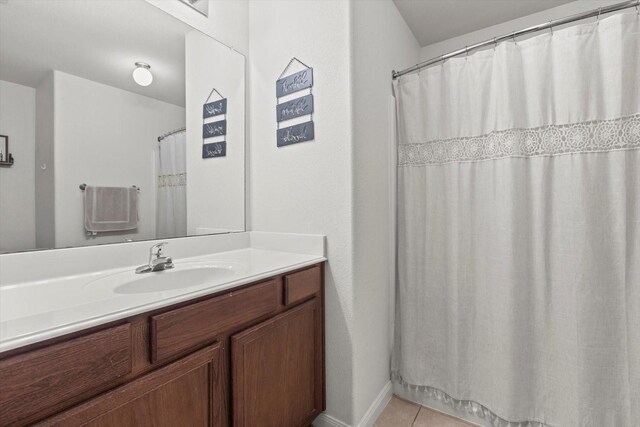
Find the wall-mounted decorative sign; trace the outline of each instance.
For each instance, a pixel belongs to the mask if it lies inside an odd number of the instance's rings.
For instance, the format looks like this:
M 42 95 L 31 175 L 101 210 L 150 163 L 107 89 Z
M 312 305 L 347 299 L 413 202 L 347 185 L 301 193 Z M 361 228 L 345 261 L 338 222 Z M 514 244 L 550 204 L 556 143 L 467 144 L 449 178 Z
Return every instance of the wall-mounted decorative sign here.
M 9 137 L 5 135 L 0 135 L 0 166 L 12 166 L 14 162 L 13 155 L 9 151 Z
M 308 122 L 302 123 L 277 130 L 277 146 L 280 147 L 307 141 L 314 139 L 314 124 L 313 120 Z
M 209 143 L 203 145 L 202 158 L 207 158 L 222 157 L 226 156 L 226 142 L 222 141 L 222 142 Z
M 204 139 L 213 137 L 226 135 L 226 126 L 227 124 L 226 119 L 217 122 L 205 123 L 203 125 L 203 137 Z
M 277 102 L 276 109 L 277 131 L 277 146 L 280 147 L 301 142 L 309 141 L 314 139 L 314 128 L 313 115 L 314 111 L 313 82 L 313 69 L 294 57 L 290 61 L 276 81 L 276 94 Z M 289 126 L 285 128 L 280 128 L 281 122 L 305 116 L 309 115 L 309 121 Z M 288 99 L 280 104 L 280 98 L 295 93 L 309 88 L 309 93 L 294 99 Z M 304 69 L 288 76 L 284 76 L 294 61 L 302 65 Z
M 202 159 L 210 158 L 221 157 L 226 157 L 226 140 L 215 140 L 205 143 L 206 139 L 225 137 L 227 130 L 227 99 L 215 89 L 212 89 L 203 106 L 203 121 L 202 134 L 203 142 Z M 211 97 L 215 93 L 221 98 L 211 102 Z M 224 115 L 224 119 L 220 120 L 220 115 Z
M 276 97 L 282 97 L 313 86 L 313 69 L 309 67 L 306 69 L 277 80 L 276 85 Z
M 312 114 L 314 106 L 313 101 L 313 95 L 310 94 L 305 96 L 288 101 L 277 105 L 277 121 L 279 122 L 295 118 L 300 116 Z
M 223 114 L 226 114 L 227 106 L 227 100 L 228 99 L 224 98 L 219 100 L 205 104 L 203 106 L 203 118 L 207 118 Z M 218 93 L 217 91 L 214 92 Z

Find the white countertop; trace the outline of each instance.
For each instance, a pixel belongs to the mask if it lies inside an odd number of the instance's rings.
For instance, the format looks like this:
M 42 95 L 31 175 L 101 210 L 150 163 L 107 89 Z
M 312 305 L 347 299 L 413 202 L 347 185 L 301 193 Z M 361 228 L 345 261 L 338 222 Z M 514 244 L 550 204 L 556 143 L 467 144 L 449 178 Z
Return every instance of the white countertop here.
M 269 233 L 260 233 L 259 238 L 251 238 L 252 242 L 260 242 L 249 247 L 189 257 L 174 259 L 175 269 L 157 273 L 135 274 L 135 265 L 93 272 L 83 272 L 78 274 L 0 286 L 0 352 L 12 349 L 110 322 L 253 282 L 285 272 L 315 264 L 326 260 L 323 253 L 295 253 L 284 235 L 274 235 L 275 239 L 268 238 L 272 244 L 262 244 Z M 177 289 L 168 289 L 138 293 L 117 293 L 117 286 L 132 280 L 160 275 L 165 279 L 188 269 L 199 269 L 213 267 L 223 274 Z M 292 235 L 296 244 L 300 236 Z M 281 246 L 284 250 L 274 250 L 274 246 Z

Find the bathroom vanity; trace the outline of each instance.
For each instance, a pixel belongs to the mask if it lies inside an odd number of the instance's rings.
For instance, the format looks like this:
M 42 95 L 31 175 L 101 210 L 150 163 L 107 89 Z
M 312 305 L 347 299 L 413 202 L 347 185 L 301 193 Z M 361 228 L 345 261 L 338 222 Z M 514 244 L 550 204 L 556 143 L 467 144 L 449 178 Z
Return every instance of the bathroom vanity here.
M 324 258 L 271 251 L 247 248 L 215 255 L 218 265 L 233 258 L 246 264 L 239 277 L 260 277 L 250 282 L 234 285 L 231 277 L 220 280 L 217 287 L 200 286 L 185 298 L 179 287 L 173 290 L 167 288 L 165 277 L 185 277 L 194 264 L 177 262 L 176 272 L 149 273 L 144 279 L 163 287 L 154 298 L 163 295 L 162 307 L 140 312 L 144 306 L 138 299 L 135 308 L 137 314 L 51 338 L 8 349 L 0 353 L 0 426 L 42 425 L 141 426 L 308 426 L 325 407 L 324 384 L 324 301 L 323 296 Z M 307 261 L 286 267 L 288 256 Z M 104 276 L 112 283 L 118 282 L 118 274 L 129 274 L 130 268 L 126 272 Z M 120 301 L 130 301 L 135 294 L 123 294 Z M 212 264 L 205 259 L 198 258 L 200 264 Z M 180 297 L 182 302 L 166 304 Z M 267 276 L 263 270 L 277 272 Z

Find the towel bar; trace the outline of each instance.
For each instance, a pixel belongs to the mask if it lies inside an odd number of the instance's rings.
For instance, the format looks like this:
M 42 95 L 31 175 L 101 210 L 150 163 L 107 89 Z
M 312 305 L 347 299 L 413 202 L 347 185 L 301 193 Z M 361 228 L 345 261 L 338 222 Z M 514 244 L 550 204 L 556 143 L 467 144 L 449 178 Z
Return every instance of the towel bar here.
M 84 184 L 80 184 L 79 189 L 80 187 L 80 190 L 84 191 L 86 189 L 87 185 L 88 184 L 82 183 Z M 136 189 L 139 193 L 140 190 L 140 187 L 138 187 L 134 185 L 132 187 Z

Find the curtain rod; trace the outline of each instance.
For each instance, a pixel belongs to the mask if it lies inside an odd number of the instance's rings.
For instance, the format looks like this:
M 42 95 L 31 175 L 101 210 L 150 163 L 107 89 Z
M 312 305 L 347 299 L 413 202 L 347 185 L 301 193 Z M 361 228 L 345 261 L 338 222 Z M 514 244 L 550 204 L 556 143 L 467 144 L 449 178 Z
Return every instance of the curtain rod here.
M 601 14 L 605 14 L 633 7 L 640 8 L 640 0 L 630 0 L 608 6 L 605 6 L 582 13 L 570 16 L 562 19 L 554 20 L 497 37 L 472 45 L 466 47 L 417 64 L 413 66 L 400 71 L 392 71 L 392 79 L 395 79 L 406 74 L 421 70 L 421 69 L 459 55 L 468 53 L 471 51 L 491 45 L 497 45 L 497 43 L 524 35 L 540 31 L 558 26 L 593 17 L 600 17 Z
M 158 142 L 160 142 L 167 137 L 171 135 L 185 131 L 186 131 L 186 129 L 185 127 L 181 127 L 183 128 L 176 129 L 166 133 L 158 137 Z

